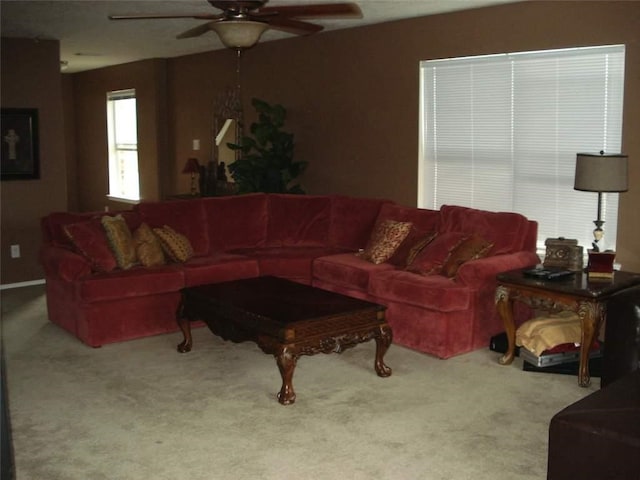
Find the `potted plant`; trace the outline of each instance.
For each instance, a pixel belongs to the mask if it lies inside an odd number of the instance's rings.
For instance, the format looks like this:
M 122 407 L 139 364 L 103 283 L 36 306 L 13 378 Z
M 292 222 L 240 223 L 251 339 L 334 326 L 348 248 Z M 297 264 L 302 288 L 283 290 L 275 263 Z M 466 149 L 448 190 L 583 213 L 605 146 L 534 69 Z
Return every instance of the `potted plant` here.
M 254 98 L 252 104 L 258 114 L 258 121 L 251 124 L 250 129 L 250 135 L 241 137 L 240 144 L 227 144 L 230 148 L 241 152 L 240 158 L 229 165 L 229 171 L 238 188 L 238 193 L 262 192 L 271 193 L 305 193 L 298 183 L 293 183 L 305 170 L 308 162 L 298 161 L 293 160 L 294 143 L 292 134 L 282 131 L 286 116 L 286 109 L 280 105 L 271 105 L 262 100 Z

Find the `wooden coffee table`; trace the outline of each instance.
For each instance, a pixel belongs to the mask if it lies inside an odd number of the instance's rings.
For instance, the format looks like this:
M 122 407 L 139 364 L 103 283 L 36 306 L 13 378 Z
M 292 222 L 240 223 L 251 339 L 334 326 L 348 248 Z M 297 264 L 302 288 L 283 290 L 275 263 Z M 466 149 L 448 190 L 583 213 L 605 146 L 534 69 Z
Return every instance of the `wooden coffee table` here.
M 258 277 L 186 288 L 182 290 L 182 300 L 176 317 L 185 338 L 176 348 L 182 353 L 189 352 L 192 347 L 190 321 L 203 320 L 214 334 L 234 342 L 255 341 L 263 352 L 274 355 L 282 378 L 282 386 L 277 396 L 280 403 L 286 405 L 294 403 L 296 396 L 292 384 L 293 375 L 297 360 L 302 355 L 313 355 L 319 353 L 339 353 L 360 343 L 375 339 L 376 345 L 374 367 L 379 377 L 391 376 L 392 370 L 384 364 L 383 358 L 392 341 L 392 331 L 385 319 L 385 310 L 384 306 L 271 276 Z

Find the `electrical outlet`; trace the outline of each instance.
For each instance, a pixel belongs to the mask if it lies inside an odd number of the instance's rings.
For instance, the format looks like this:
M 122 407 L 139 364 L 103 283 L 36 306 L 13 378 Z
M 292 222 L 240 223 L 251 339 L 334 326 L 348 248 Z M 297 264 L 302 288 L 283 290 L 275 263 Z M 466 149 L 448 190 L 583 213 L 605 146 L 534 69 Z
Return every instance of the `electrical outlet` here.
M 16 244 L 12 245 L 11 244 L 10 250 L 11 254 L 11 258 L 20 258 L 21 255 L 20 250 L 20 245 Z

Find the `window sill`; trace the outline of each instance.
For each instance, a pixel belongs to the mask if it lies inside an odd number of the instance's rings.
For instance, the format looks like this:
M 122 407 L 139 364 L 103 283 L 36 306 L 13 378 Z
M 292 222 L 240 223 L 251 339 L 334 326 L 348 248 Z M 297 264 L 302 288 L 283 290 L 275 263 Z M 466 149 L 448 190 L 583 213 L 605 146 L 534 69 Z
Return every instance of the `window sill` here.
M 131 199 L 107 195 L 107 199 L 111 201 L 116 202 L 134 205 L 138 204 L 142 201 L 140 199 L 134 200 L 136 199 Z

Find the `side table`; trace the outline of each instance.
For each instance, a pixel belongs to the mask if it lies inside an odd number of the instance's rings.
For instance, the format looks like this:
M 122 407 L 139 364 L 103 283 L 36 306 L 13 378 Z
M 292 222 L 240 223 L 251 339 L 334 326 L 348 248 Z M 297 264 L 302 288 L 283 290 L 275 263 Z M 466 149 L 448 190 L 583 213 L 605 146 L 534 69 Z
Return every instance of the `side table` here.
M 576 272 L 573 276 L 552 280 L 527 277 L 523 272 L 531 268 L 524 268 L 497 274 L 498 285 L 495 298 L 497 309 L 503 321 L 508 341 L 508 350 L 499 360 L 500 364 L 505 365 L 511 364 L 514 358 L 516 330 L 513 313 L 513 303 L 518 300 L 533 308 L 551 312 L 572 311 L 578 314 L 581 324 L 580 364 L 578 378 L 578 384 L 583 387 L 590 385 L 590 378 L 588 366 L 589 350 L 606 316 L 606 301 L 615 293 L 640 283 L 640 274 L 616 270 L 612 279 L 589 279 L 585 272 Z

